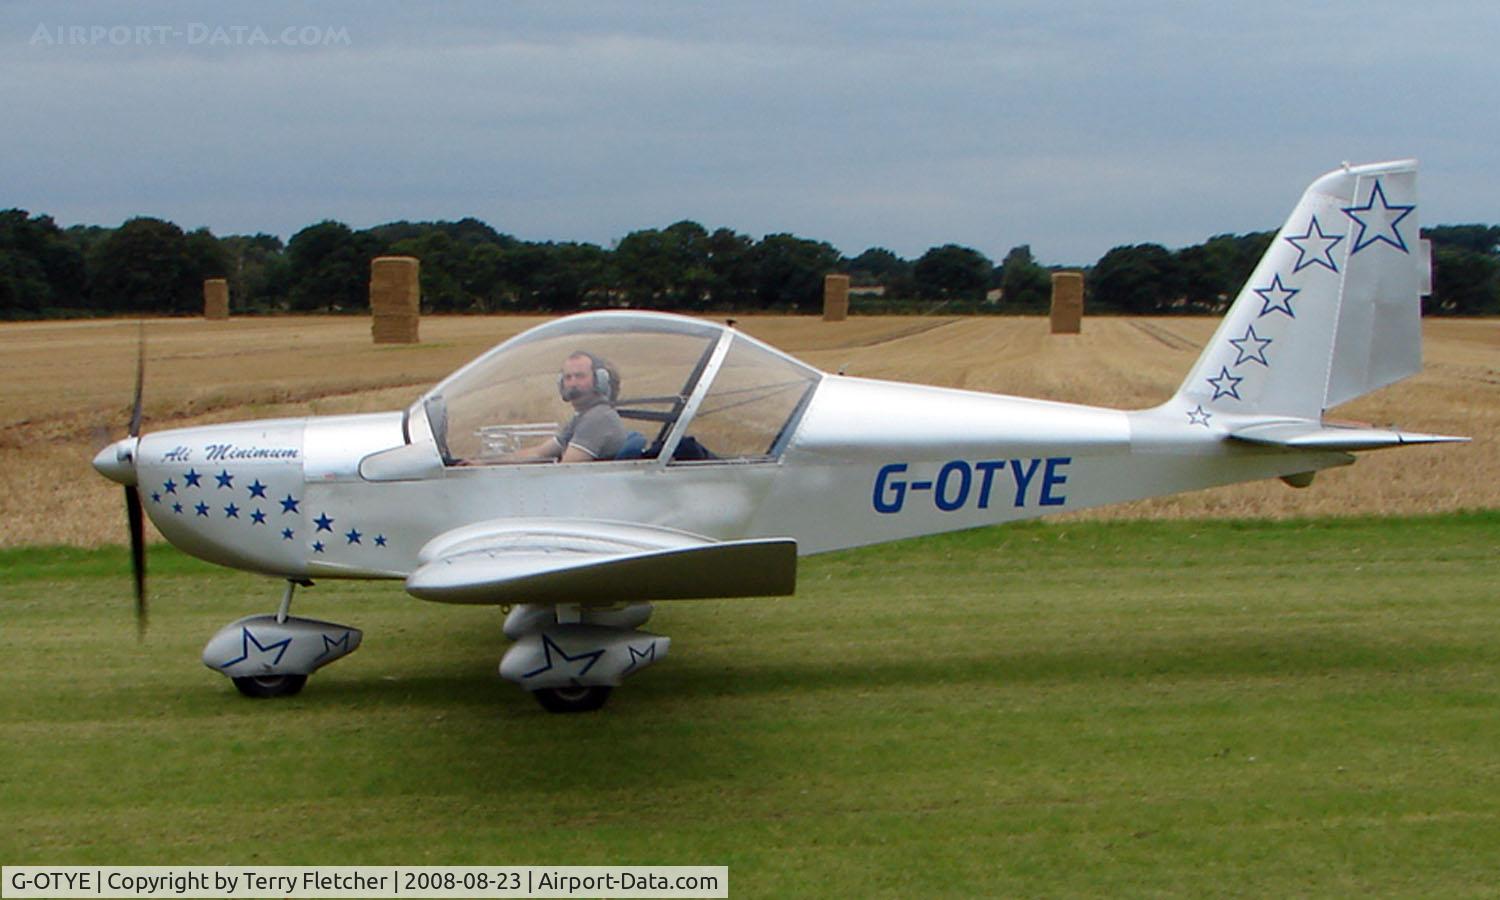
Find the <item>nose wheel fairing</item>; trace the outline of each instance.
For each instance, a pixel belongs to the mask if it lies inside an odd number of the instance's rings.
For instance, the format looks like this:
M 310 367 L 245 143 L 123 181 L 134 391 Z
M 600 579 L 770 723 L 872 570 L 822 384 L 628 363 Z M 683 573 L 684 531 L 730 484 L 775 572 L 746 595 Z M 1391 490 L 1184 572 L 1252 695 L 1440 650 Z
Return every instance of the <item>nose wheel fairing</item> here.
M 362 642 L 362 631 L 349 626 L 316 620 L 269 614 L 243 618 L 224 627 L 205 646 L 202 658 L 205 666 L 232 679 L 271 679 L 280 676 L 306 676 L 354 651 Z

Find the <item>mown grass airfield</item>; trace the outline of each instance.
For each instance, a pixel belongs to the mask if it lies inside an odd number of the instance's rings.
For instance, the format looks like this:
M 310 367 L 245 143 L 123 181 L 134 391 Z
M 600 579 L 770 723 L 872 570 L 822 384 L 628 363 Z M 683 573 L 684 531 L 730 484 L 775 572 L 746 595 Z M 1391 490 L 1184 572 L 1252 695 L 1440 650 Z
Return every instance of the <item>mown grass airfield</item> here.
M 365 646 L 301 696 L 273 704 L 243 700 L 197 661 L 202 642 L 227 617 L 267 603 L 268 580 L 209 568 L 163 547 L 152 555 L 152 629 L 136 642 L 116 491 L 87 468 L 101 434 L 127 419 L 137 334 L 134 322 L 40 323 L 1 328 L 0 444 L 0 633 L 3 637 L 0 796 L 11 815 L 0 855 L 10 863 L 601 863 L 728 864 L 736 894 L 1488 894 L 1500 832 L 1500 774 L 1492 760 L 1500 729 L 1500 452 L 1500 322 L 1427 321 L 1423 374 L 1336 411 L 1340 417 L 1474 436 L 1472 444 L 1373 454 L 1298 491 L 1276 481 L 1152 501 L 1053 521 L 924 539 L 807 560 L 796 597 L 766 602 L 715 601 L 660 610 L 684 653 L 645 675 L 604 714 L 551 718 L 493 677 L 500 612 L 415 604 L 395 585 L 325 584 L 307 596 L 302 613 L 340 606 L 370 634 Z M 435 379 L 535 318 L 425 319 L 422 345 L 374 348 L 363 318 L 148 322 L 146 426 L 403 407 Z M 741 317 L 739 327 L 828 370 L 1132 408 L 1159 402 L 1172 392 L 1216 323 L 1205 319 L 1088 319 L 1082 336 L 1054 337 L 1035 319 L 858 318 L 832 325 L 801 318 Z

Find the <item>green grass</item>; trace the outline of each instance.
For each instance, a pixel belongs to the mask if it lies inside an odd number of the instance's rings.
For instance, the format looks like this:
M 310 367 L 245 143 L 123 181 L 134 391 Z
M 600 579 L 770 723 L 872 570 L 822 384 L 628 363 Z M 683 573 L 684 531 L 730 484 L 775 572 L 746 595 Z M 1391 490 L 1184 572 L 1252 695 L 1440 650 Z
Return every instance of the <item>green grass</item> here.
M 1500 513 L 1410 519 L 1020 525 L 806 559 L 796 598 L 661 604 L 650 628 L 674 637 L 671 658 L 624 686 L 601 714 L 552 717 L 493 673 L 504 646 L 498 610 L 422 605 L 391 584 L 324 583 L 300 594 L 295 612 L 364 627 L 364 647 L 318 675 L 293 700 L 249 702 L 197 661 L 203 642 L 234 617 L 275 610 L 280 586 L 152 549 L 152 628 L 136 642 L 123 549 L 0 551 L 0 860 L 10 864 L 728 864 L 733 895 L 1493 895 L 1500 824 Z

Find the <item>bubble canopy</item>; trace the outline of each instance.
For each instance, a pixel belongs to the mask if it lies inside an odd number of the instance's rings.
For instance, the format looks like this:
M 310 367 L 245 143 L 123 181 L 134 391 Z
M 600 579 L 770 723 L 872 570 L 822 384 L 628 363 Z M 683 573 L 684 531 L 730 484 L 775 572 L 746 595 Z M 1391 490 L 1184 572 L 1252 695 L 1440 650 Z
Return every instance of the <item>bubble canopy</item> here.
M 667 457 L 674 465 L 724 461 L 770 461 L 779 457 L 821 373 L 727 326 L 681 316 L 638 312 L 600 312 L 570 316 L 527 331 L 497 346 L 445 379 L 411 407 L 410 417 L 424 416 L 446 464 L 514 464 L 510 454 L 553 435 L 573 416 L 574 408 L 561 397 L 559 375 L 565 359 L 583 353 L 611 372 L 614 406 L 626 428 L 636 435 L 618 460 Z

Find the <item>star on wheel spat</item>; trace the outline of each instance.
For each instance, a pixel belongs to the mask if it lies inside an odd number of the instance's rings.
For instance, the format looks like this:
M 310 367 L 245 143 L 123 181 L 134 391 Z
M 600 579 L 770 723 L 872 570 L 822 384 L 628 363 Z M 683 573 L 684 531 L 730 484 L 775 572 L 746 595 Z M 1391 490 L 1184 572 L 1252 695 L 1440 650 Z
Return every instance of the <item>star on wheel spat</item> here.
M 575 663 L 581 660 L 587 660 L 586 664 L 579 670 L 571 674 L 572 679 L 586 674 L 605 652 L 603 648 L 574 655 L 569 655 L 547 635 L 543 633 L 542 638 L 544 654 L 546 661 L 545 665 L 523 675 L 522 678 L 530 678 L 547 671 L 552 670 L 560 661 L 554 657 L 554 652 L 561 661 L 568 663 Z
M 622 672 L 622 674 L 631 672 L 637 665 L 643 661 L 651 662 L 656 660 L 656 642 L 653 640 L 644 651 L 638 651 L 636 647 L 632 645 L 626 645 L 629 652 L 630 660 L 629 664 Z
M 252 633 L 248 627 L 242 627 L 242 655 L 219 666 L 226 669 L 249 659 L 252 655 L 251 646 L 255 648 L 256 661 L 263 665 L 267 665 L 264 661 L 264 657 L 269 656 L 274 650 L 275 654 L 268 665 L 273 666 L 280 662 L 293 638 L 287 637 L 279 641 L 263 645 Z

